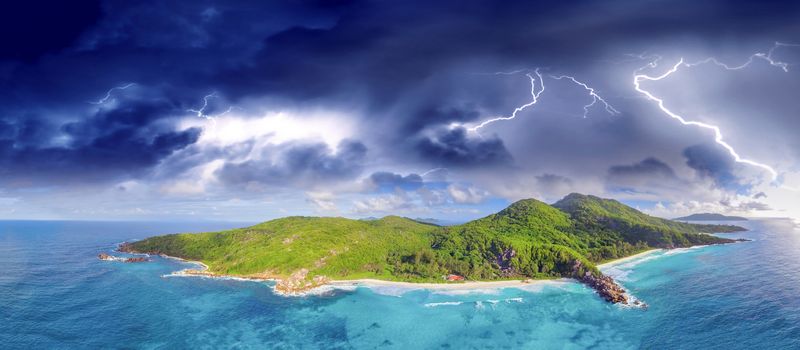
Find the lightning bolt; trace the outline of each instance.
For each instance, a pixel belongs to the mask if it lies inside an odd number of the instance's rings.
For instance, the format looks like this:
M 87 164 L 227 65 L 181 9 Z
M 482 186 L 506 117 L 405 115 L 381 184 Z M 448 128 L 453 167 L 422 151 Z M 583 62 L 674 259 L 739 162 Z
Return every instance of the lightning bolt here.
M 511 120 L 516 118 L 518 113 L 538 103 L 540 95 L 545 91 L 544 79 L 538 68 L 532 73 L 525 73 L 530 80 L 531 88 L 530 92 L 531 96 L 531 101 L 516 108 L 513 111 L 509 116 L 502 116 L 491 118 L 467 129 L 471 132 L 476 132 L 480 129 L 494 122 Z M 587 91 L 592 98 L 591 102 L 583 107 L 584 111 L 583 118 L 587 117 L 590 109 L 595 105 L 599 103 L 603 105 L 605 110 L 610 114 L 615 115 L 620 113 L 604 99 L 596 93 L 595 89 L 571 76 L 564 75 L 556 76 L 550 75 L 551 79 L 560 80 L 566 79 L 583 88 Z M 521 73 L 530 70 L 524 69 L 505 72 L 495 72 L 494 75 L 512 75 Z
M 439 168 L 434 168 L 426 171 L 419 175 L 424 178 L 424 177 L 432 173 L 440 171 L 445 171 L 449 172 L 450 171 L 446 168 L 442 167 L 437 167 Z
M 526 73 L 526 76 L 530 79 L 531 88 L 530 93 L 532 98 L 531 102 L 525 104 L 514 109 L 514 110 L 510 116 L 502 116 L 489 119 L 475 126 L 468 128 L 469 131 L 476 132 L 481 128 L 485 127 L 485 126 L 498 121 L 509 120 L 515 119 L 518 113 L 536 104 L 541 94 L 545 89 L 542 76 L 538 68 L 534 70 L 533 75 L 530 73 Z M 496 74 L 516 74 L 522 71 L 515 71 L 513 72 L 500 72 Z M 539 90 L 537 93 L 537 78 L 539 82 Z
M 119 90 L 124 90 L 136 85 L 136 83 L 128 83 L 123 85 L 114 87 L 108 90 L 105 96 L 99 100 L 95 101 L 88 101 L 88 103 L 96 105 L 104 104 L 105 103 L 110 99 L 111 99 L 113 92 Z
M 216 118 L 221 117 L 228 114 L 236 109 L 242 109 L 235 106 L 229 106 L 227 110 L 219 114 L 213 115 L 206 114 L 205 110 L 208 108 L 209 103 L 209 99 L 214 98 L 219 98 L 217 92 L 211 92 L 213 93 L 204 96 L 202 106 L 198 109 L 187 109 L 187 112 L 195 113 L 197 117 L 206 119 L 212 121 L 216 126 Z
M 775 50 L 780 47 L 798 47 L 800 45 L 780 42 L 775 42 L 773 46 L 765 53 L 759 52 L 753 54 L 743 63 L 737 66 L 732 66 L 722 62 L 712 56 L 703 60 L 692 63 L 685 63 L 685 67 L 692 67 L 708 63 L 712 63 L 727 70 L 740 70 L 745 68 L 754 62 L 755 59 L 762 59 L 766 61 L 771 65 L 780 68 L 785 72 L 789 72 L 789 63 L 776 60 L 772 57 Z
M 643 59 L 647 57 L 654 59 L 646 65 L 637 69 L 634 73 L 633 82 L 635 90 L 640 93 L 649 100 L 654 101 L 661 111 L 668 116 L 679 121 L 682 125 L 694 126 L 713 131 L 715 138 L 715 142 L 727 150 L 731 156 L 736 162 L 760 168 L 770 173 L 772 177 L 772 181 L 776 181 L 778 177 L 777 171 L 771 167 L 765 164 L 741 157 L 737 151 L 729 144 L 725 140 L 723 134 L 718 126 L 697 121 L 688 120 L 667 108 L 663 99 L 656 96 L 641 87 L 642 81 L 659 81 L 664 79 L 675 73 L 682 67 L 689 68 L 710 63 L 728 70 L 740 70 L 746 68 L 757 59 L 763 59 L 773 66 L 781 68 L 784 72 L 788 72 L 789 63 L 776 60 L 772 57 L 774 52 L 778 47 L 787 46 L 800 46 L 800 45 L 775 42 L 772 48 L 765 53 L 758 52 L 748 57 L 747 61 L 737 66 L 728 65 L 713 57 L 692 63 L 688 63 L 682 58 L 668 70 L 663 74 L 656 76 L 652 76 L 640 73 L 647 68 L 655 68 L 662 57 L 656 55 L 648 56 L 639 56 Z
M 608 113 L 612 115 L 616 115 L 620 113 L 604 99 L 596 93 L 594 88 L 589 87 L 587 84 L 582 82 L 571 76 L 564 75 L 556 76 L 551 76 L 551 78 L 558 80 L 567 79 L 580 86 L 587 90 L 592 98 L 591 102 L 583 107 L 584 111 L 583 118 L 587 118 L 590 108 L 599 102 L 599 103 L 603 104 L 604 108 Z

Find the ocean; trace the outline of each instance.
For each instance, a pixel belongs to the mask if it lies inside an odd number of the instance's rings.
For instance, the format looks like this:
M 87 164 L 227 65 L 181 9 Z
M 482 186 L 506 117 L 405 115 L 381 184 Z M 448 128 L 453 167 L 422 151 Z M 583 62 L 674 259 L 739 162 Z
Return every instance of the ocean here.
M 451 291 L 403 290 L 391 287 L 335 290 L 315 296 L 285 297 L 273 294 L 269 283 L 189 277 L 162 277 L 190 265 L 180 261 L 158 258 L 149 263 L 131 264 L 98 260 L 97 254 L 112 251 L 119 242 L 165 233 L 206 231 L 241 226 L 233 223 L 151 223 L 16 221 L 0 222 L 0 349 L 132 349 L 316 349 L 800 349 L 800 232 L 790 220 L 772 219 L 744 222 L 751 231 L 724 236 L 747 238 L 752 242 L 658 252 L 603 268 L 635 296 L 650 305 L 647 310 L 609 305 L 583 285 L 570 282 L 545 282 L 518 289 L 490 289 L 467 292 Z

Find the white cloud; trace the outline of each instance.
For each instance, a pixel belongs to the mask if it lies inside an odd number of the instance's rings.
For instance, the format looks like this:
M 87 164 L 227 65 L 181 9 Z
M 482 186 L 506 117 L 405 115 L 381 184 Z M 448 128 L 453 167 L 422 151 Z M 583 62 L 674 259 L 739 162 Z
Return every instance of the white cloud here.
M 455 203 L 464 204 L 477 204 L 481 202 L 488 197 L 489 193 L 487 191 L 479 189 L 470 185 L 460 185 L 452 184 L 447 187 L 448 192 L 452 198 Z
M 411 198 L 403 193 L 398 192 L 393 194 L 384 195 L 357 200 L 353 202 L 353 212 L 357 214 L 385 213 L 398 214 L 396 213 L 407 211 L 416 207 Z
M 306 192 L 306 201 L 314 205 L 318 209 L 322 211 L 327 211 L 332 212 L 339 211 L 335 203 L 335 197 L 333 193 L 329 192 Z

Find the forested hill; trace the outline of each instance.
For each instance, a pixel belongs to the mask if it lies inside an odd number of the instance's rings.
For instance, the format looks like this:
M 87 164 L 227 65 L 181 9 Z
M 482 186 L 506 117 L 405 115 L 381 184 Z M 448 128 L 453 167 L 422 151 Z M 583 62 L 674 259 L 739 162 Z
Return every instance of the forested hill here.
M 714 243 L 718 242 L 719 238 L 698 233 L 724 233 L 746 231 L 742 227 L 731 225 L 713 225 L 684 223 L 650 216 L 612 199 L 605 199 L 594 196 L 574 193 L 553 204 L 553 206 L 569 214 L 575 223 L 579 231 L 587 232 L 594 236 L 601 237 L 609 241 L 620 241 L 632 244 L 639 242 L 645 242 L 649 247 L 664 248 L 672 248 Z
M 708 235 L 700 232 L 731 232 L 745 229 L 728 225 L 695 225 L 651 217 L 617 201 L 572 193 L 552 206 L 534 199 L 521 200 L 495 214 L 460 225 L 441 227 L 395 216 L 374 220 L 358 220 L 324 217 L 287 217 L 240 229 L 218 232 L 158 236 L 122 245 L 122 251 L 162 254 L 200 261 L 208 265 L 210 273 L 241 276 L 274 278 L 292 283 L 281 285 L 288 290 L 308 288 L 331 280 L 367 278 L 419 282 L 444 282 L 444 276 L 455 275 L 471 280 L 478 280 L 602 276 L 595 266 L 598 262 L 630 255 L 652 248 L 672 248 L 706 244 L 730 243 L 734 240 Z

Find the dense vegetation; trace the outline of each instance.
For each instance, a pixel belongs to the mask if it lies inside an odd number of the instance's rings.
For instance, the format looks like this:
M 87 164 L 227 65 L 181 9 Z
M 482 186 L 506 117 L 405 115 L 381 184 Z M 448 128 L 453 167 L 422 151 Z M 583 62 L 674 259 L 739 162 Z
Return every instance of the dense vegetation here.
M 276 277 L 286 276 L 299 269 L 306 268 L 318 275 L 333 276 L 340 278 L 353 278 L 368 277 L 392 279 L 392 271 L 387 268 L 387 257 L 394 255 L 409 256 L 430 247 L 430 232 L 438 227 L 395 216 L 388 216 L 378 220 L 354 220 L 342 218 L 316 217 L 289 217 L 273 220 L 250 227 L 226 231 L 191 234 L 177 234 L 153 237 L 133 243 L 131 247 L 137 251 L 169 255 L 204 262 L 216 273 L 236 275 L 246 275 L 259 274 Z
M 616 201 L 572 193 L 552 206 L 533 199 L 522 200 L 495 214 L 457 226 L 442 227 L 394 216 L 373 220 L 353 220 L 342 218 L 290 217 L 270 221 L 250 227 L 226 231 L 195 234 L 178 234 L 154 237 L 130 244 L 128 248 L 134 251 L 165 254 L 205 262 L 214 273 L 237 275 L 284 278 L 302 269 L 308 270 L 307 279 L 317 276 L 339 279 L 372 278 L 413 281 L 441 281 L 443 276 L 450 274 L 460 275 L 473 280 L 488 280 L 510 278 L 548 278 L 598 272 L 594 263 L 626 256 L 652 248 L 669 248 L 732 242 L 726 239 L 704 234 L 700 232 L 730 232 L 744 229 L 728 225 L 695 225 L 651 217 Z
M 700 233 L 718 233 L 744 231 L 741 227 L 730 225 L 701 225 L 678 222 L 650 216 L 617 201 L 593 196 L 573 193 L 552 205 L 569 214 L 576 225 L 576 234 L 587 238 L 591 245 L 588 254 L 591 260 L 598 261 L 617 258 L 635 253 L 638 247 L 672 248 L 706 244 L 723 243 L 720 238 Z

